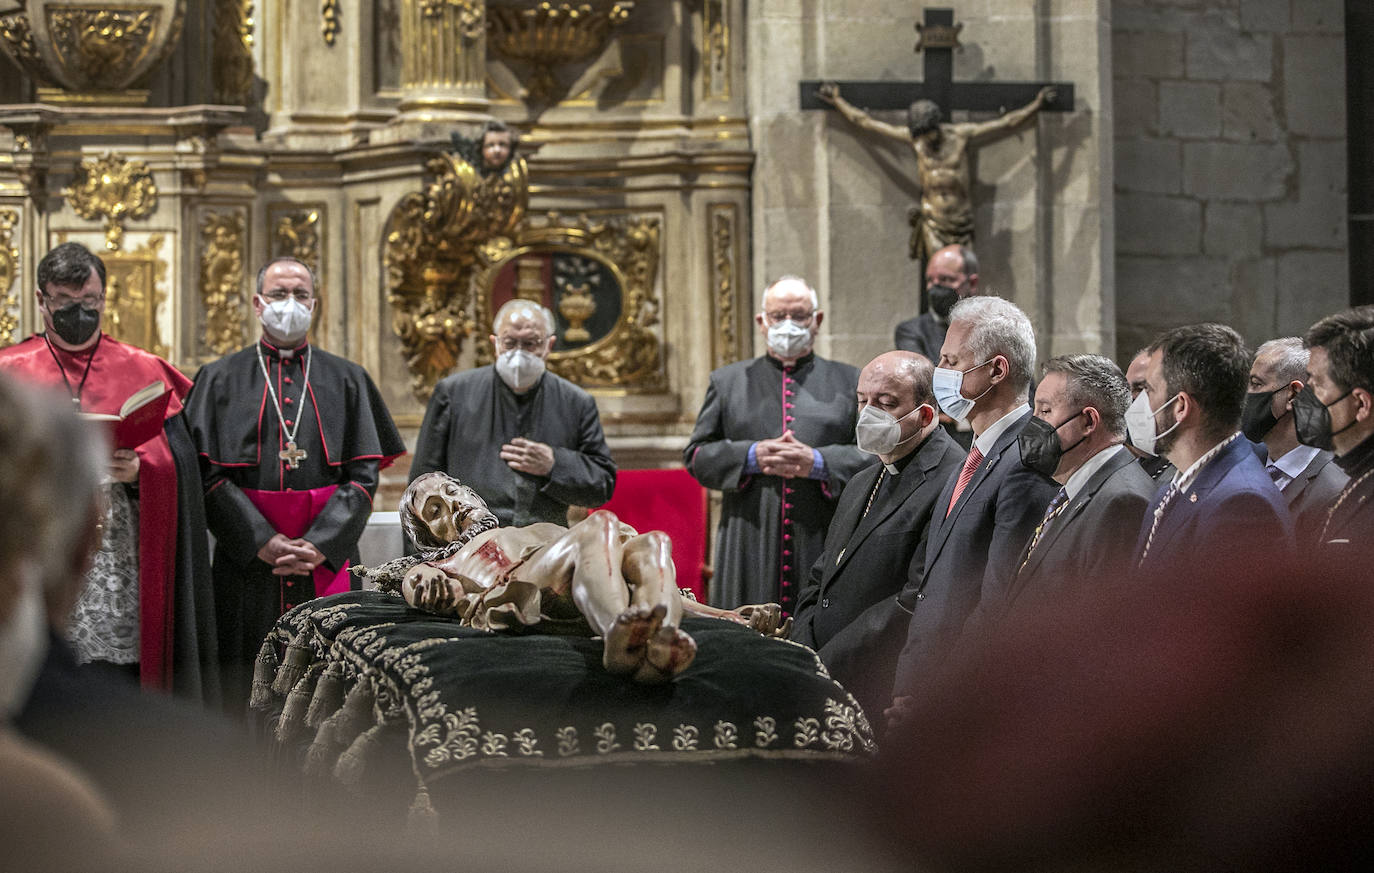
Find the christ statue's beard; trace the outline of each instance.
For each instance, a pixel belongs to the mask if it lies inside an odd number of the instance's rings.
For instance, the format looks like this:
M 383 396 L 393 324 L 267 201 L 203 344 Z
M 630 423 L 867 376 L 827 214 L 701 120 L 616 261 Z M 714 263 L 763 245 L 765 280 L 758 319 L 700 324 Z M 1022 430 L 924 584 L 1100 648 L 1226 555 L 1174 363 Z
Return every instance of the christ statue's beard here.
M 420 560 L 427 563 L 444 559 L 451 556 L 473 539 L 483 533 L 499 526 L 499 521 L 495 515 L 488 511 L 472 522 L 458 534 L 455 540 L 445 545 L 431 549 L 421 549 Z

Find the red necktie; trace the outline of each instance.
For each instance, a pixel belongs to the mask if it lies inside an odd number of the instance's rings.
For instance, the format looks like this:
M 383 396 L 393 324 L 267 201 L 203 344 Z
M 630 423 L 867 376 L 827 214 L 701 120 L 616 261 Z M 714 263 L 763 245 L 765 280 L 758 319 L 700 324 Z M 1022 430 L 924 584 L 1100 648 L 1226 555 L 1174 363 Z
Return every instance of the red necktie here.
M 983 458 L 982 454 L 976 445 L 974 445 L 964 464 L 951 497 L 950 503 L 946 513 L 947 518 L 962 493 L 973 477 Z

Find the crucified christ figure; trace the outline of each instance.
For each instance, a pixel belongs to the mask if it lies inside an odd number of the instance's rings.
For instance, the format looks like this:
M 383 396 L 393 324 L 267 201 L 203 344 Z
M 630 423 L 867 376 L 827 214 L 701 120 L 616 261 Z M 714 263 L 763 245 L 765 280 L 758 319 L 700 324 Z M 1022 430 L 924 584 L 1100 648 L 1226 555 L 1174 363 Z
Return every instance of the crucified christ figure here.
M 785 637 L 790 627 L 777 604 L 742 606 L 735 610 L 719 610 L 683 596 L 676 586 L 670 539 L 659 530 L 640 534 L 607 511 L 596 511 L 570 528 L 543 522 L 521 527 L 502 527 L 478 494 L 443 472 L 431 472 L 412 482 L 401 499 L 401 523 L 422 554 L 359 571 L 385 590 L 399 590 L 407 603 L 418 609 L 459 618 L 466 626 L 493 630 L 547 624 L 551 629 L 575 620 L 604 640 L 603 663 L 607 670 L 646 683 L 665 683 L 692 663 L 697 647 L 692 637 L 678 627 L 684 614 L 735 621 L 772 636 Z
M 971 189 L 970 151 L 976 141 L 1010 131 L 1026 122 L 1057 95 L 1053 88 L 1043 88 L 1031 102 L 994 119 L 982 122 L 942 123 L 940 108 L 930 100 L 916 100 L 908 110 L 908 123 L 906 127 L 880 121 L 844 100 L 836 83 L 824 83 L 818 91 L 819 98 L 834 107 L 850 122 L 864 130 L 906 143 L 912 147 L 917 161 L 917 173 L 921 188 L 921 202 L 909 212 L 911 225 L 910 258 L 926 262 L 943 247 L 954 244 L 973 245 L 974 217 Z

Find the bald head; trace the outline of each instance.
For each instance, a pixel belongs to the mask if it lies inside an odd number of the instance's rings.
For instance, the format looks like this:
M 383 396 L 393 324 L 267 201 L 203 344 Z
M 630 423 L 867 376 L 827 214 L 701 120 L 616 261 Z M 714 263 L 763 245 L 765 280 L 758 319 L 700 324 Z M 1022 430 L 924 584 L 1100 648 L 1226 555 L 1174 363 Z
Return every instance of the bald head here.
M 919 354 L 907 351 L 889 351 L 876 357 L 865 366 L 860 375 L 860 386 L 865 382 L 883 382 L 903 396 L 903 399 L 910 401 L 912 407 L 934 402 L 932 389 L 933 365 L 930 360 Z

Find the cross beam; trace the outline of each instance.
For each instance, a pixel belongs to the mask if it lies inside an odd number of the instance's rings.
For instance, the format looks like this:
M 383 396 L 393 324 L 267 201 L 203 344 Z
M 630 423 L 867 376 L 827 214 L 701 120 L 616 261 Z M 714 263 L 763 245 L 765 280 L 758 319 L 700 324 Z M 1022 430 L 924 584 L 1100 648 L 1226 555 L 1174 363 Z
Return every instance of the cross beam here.
M 953 8 L 925 8 L 921 30 L 923 43 L 928 33 L 937 36 L 930 46 L 918 45 L 923 55 L 924 79 L 918 82 L 860 80 L 838 82 L 844 97 L 855 105 L 871 110 L 904 110 L 917 99 L 930 99 L 939 106 L 945 120 L 949 120 L 954 109 L 980 112 L 1003 112 L 1029 103 L 1044 86 L 1055 88 L 1056 96 L 1042 107 L 1042 111 L 1072 111 L 1074 100 L 1073 84 L 1068 82 L 954 82 L 953 77 L 953 50 L 957 42 Z M 829 109 L 815 94 L 823 80 L 802 80 L 800 84 L 800 109 Z

